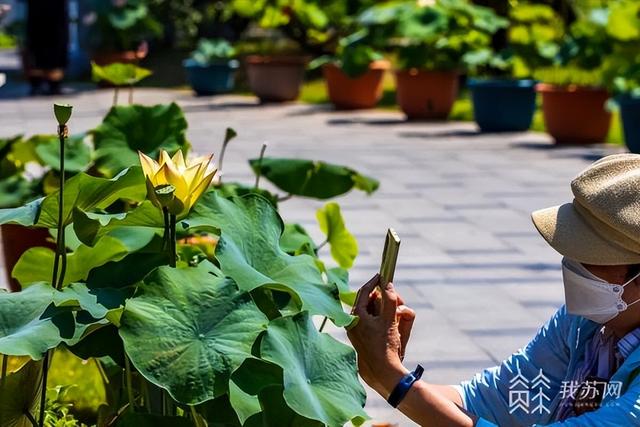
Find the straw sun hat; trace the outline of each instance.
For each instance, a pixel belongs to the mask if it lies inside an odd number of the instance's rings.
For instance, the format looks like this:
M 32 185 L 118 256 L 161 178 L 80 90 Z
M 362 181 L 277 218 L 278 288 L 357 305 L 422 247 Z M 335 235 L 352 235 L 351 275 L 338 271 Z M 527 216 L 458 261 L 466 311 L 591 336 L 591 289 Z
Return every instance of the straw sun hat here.
M 605 157 L 597 161 L 583 171 L 572 181 L 571 186 L 574 197 L 573 202 L 533 212 L 532 219 L 539 232 L 550 245 L 563 256 L 585 264 L 606 265 L 640 264 L 640 154 L 618 154 Z

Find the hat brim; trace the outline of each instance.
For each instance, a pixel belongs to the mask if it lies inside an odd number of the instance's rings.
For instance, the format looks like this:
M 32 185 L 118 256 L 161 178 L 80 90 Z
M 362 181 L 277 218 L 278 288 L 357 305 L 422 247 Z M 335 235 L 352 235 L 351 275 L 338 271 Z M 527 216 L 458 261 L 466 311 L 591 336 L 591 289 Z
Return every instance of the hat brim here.
M 615 265 L 640 264 L 640 254 L 628 250 L 604 238 L 593 229 L 578 213 L 572 203 L 567 203 L 562 205 L 536 211 L 532 213 L 532 219 L 535 226 L 544 239 L 558 252 L 562 255 L 573 260 L 586 264 L 597 265 Z

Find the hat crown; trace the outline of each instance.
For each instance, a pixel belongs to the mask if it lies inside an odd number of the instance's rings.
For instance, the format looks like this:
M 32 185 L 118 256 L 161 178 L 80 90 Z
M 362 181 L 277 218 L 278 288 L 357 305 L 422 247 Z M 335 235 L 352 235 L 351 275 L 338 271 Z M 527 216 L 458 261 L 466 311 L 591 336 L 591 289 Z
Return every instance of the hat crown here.
M 640 155 L 627 153 L 607 156 L 595 162 L 577 176 L 571 183 L 571 188 L 575 198 L 574 204 L 579 214 L 592 225 L 595 231 L 623 246 L 627 249 L 640 252 Z

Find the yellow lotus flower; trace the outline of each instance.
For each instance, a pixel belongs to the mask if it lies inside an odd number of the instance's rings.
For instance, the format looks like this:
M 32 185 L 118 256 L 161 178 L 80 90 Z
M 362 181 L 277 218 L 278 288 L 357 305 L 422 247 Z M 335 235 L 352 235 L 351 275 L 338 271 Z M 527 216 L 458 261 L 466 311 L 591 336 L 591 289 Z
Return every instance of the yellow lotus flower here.
M 158 162 L 141 152 L 138 152 L 142 168 L 145 175 L 149 200 L 160 208 L 167 207 L 170 213 L 180 217 L 185 216 L 209 186 L 217 170 L 211 164 L 213 156 L 195 159 L 187 163 L 184 158 L 182 153 L 179 149 L 171 158 L 166 151 L 162 150 Z

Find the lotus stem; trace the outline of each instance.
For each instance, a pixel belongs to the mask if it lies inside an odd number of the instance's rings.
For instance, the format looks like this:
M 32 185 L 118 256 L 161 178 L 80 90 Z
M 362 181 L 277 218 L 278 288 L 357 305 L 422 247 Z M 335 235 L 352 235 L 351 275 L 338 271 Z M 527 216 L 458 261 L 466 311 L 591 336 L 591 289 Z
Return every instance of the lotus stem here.
M 170 222 L 168 209 L 167 207 L 163 207 L 162 209 L 163 213 L 164 226 L 163 245 L 163 250 L 167 251 L 169 247 L 170 235 Z
M 51 350 L 47 350 L 43 362 L 43 368 L 42 387 L 40 407 L 39 418 L 39 427 L 44 427 L 45 413 L 46 403 L 47 383 L 49 366 L 51 355 Z
M 262 145 L 261 149 L 260 154 L 258 161 L 258 166 L 256 174 L 256 178 L 254 186 L 255 190 L 259 188 L 259 183 L 261 176 L 261 172 L 262 162 L 267 147 L 267 143 L 266 142 Z
M 219 158 L 218 167 L 218 172 L 221 180 L 222 175 L 221 175 L 224 157 L 227 147 L 230 141 L 237 136 L 237 134 L 234 129 L 230 128 L 226 128 L 225 136 L 221 150 Z
M 322 333 L 327 323 L 328 319 L 329 318 L 325 316 L 323 320 L 319 329 L 319 332 Z
M 61 288 L 63 284 L 67 266 L 65 236 L 64 215 L 64 195 L 65 173 L 65 140 L 68 135 L 68 127 L 64 124 L 58 124 L 58 135 L 60 146 L 59 166 L 60 172 L 60 185 L 58 199 L 58 216 L 56 242 L 56 250 L 52 275 L 52 286 L 57 290 Z M 51 350 L 47 350 L 44 358 L 43 367 L 42 389 L 40 407 L 39 427 L 44 427 L 44 421 L 46 402 L 48 372 L 51 356 Z M 58 268 L 61 263 L 60 275 L 58 275 Z
M 6 379 L 8 368 L 8 356 L 6 355 L 2 355 L 2 364 L 0 380 L 0 394 L 1 396 L 3 390 Z
M 24 414 L 34 427 L 38 427 L 38 423 L 37 422 L 34 418 L 32 414 L 27 410 L 24 410 Z
M 176 228 L 176 215 L 170 213 L 170 226 L 169 224 L 170 232 L 170 266 L 175 268 L 177 263 L 177 251 Z
M 64 195 L 65 173 L 65 140 L 68 134 L 68 129 L 66 125 L 58 125 L 58 133 L 60 149 L 59 167 L 60 171 L 60 184 L 58 202 L 58 229 L 56 239 L 56 254 L 53 271 L 52 284 L 56 289 L 60 289 L 63 283 L 66 270 L 66 257 L 65 238 L 64 215 Z M 62 263 L 60 275 L 58 277 L 58 264 L 61 257 Z
M 129 87 L 129 96 L 128 101 L 129 105 L 133 104 L 133 100 L 134 90 L 133 84 L 132 83 Z
M 116 86 L 114 89 L 113 106 L 116 106 L 118 102 L 119 88 Z
M 132 375 L 129 357 L 125 353 L 125 373 L 127 390 L 129 405 L 132 411 L 135 411 L 135 406 L 133 390 L 132 379 Z
M 324 241 L 315 248 L 315 252 L 317 253 L 319 251 L 328 243 L 328 239 L 327 239 Z
M 294 195 L 290 193 L 284 196 L 278 197 L 277 200 L 279 202 L 283 202 L 288 200 L 292 198 L 293 196 Z

